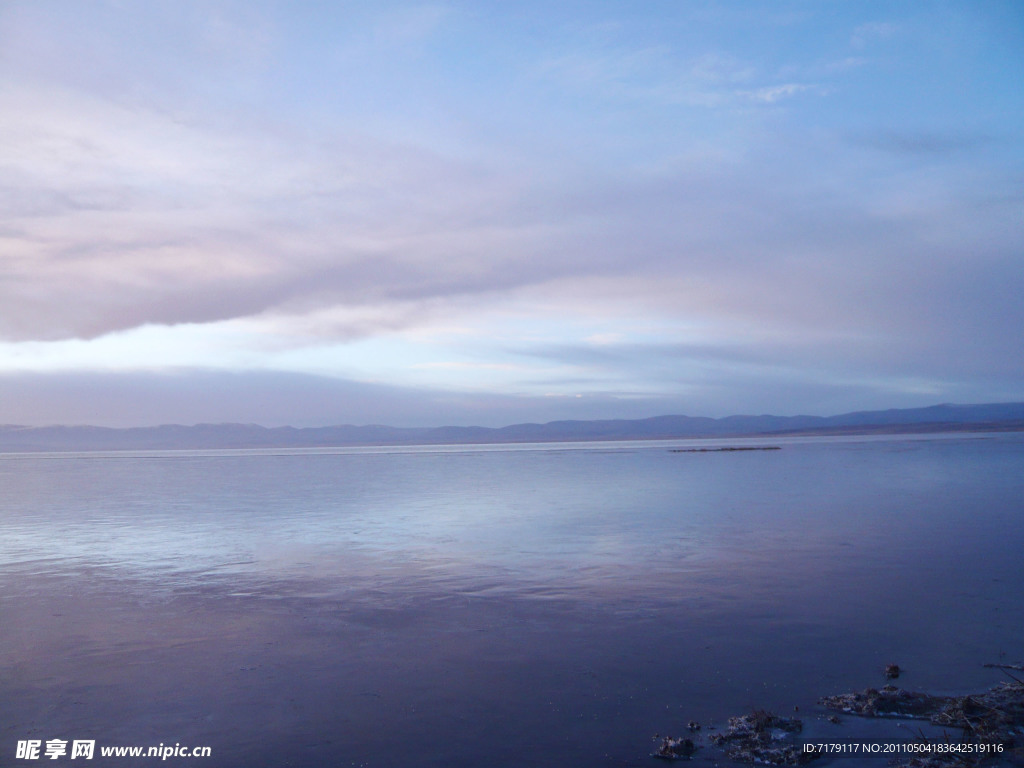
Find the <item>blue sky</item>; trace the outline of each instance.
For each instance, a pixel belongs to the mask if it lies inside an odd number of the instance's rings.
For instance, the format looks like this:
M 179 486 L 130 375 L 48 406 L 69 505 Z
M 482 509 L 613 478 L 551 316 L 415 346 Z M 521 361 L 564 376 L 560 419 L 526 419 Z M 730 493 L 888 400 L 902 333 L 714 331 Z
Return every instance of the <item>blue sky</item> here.
M 1024 6 L 1016 2 L 562 2 L 558 3 L 72 2 L 14 0 L 0 5 L 0 422 L 130 425 L 175 422 L 481 424 L 662 414 L 835 413 L 858 409 L 1024 399 Z

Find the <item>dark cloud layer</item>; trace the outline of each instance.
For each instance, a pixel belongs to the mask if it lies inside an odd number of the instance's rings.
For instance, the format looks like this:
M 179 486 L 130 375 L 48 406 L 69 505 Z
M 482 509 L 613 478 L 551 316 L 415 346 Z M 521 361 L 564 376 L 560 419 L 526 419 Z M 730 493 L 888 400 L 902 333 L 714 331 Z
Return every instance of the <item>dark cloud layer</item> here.
M 319 426 L 340 424 L 410 426 L 471 425 L 492 426 L 567 418 L 606 418 L 608 413 L 637 418 L 649 415 L 652 406 L 656 411 L 681 407 L 679 400 L 661 398 L 629 401 L 608 393 L 578 398 L 522 396 L 408 388 L 282 372 L 248 371 L 175 370 L 166 372 L 31 373 L 0 375 L 0 423 L 28 425 L 79 424 L 119 427 L 143 425 L 213 423 L 254 423 L 266 426 Z
M 708 370 L 679 383 L 677 390 L 657 394 L 630 392 L 597 392 L 581 397 L 512 395 L 401 387 L 291 373 L 258 371 L 236 372 L 184 369 L 162 372 L 0 374 L 0 423 L 39 426 L 54 424 L 85 424 L 115 427 L 208 423 L 253 423 L 265 426 L 304 426 L 386 424 L 393 426 L 491 426 L 570 419 L 642 418 L 657 414 L 676 414 L 719 417 L 736 414 L 829 415 L 848 411 L 852 402 L 857 410 L 934 405 L 937 396 L 929 393 L 894 393 L 865 383 L 809 379 L 804 372 L 766 368 L 744 372 Z M 966 401 L 977 391 L 967 386 L 949 391 L 957 401 Z M 1011 400 L 1003 389 L 992 388 L 986 400 Z M 780 408 L 778 403 L 799 403 Z

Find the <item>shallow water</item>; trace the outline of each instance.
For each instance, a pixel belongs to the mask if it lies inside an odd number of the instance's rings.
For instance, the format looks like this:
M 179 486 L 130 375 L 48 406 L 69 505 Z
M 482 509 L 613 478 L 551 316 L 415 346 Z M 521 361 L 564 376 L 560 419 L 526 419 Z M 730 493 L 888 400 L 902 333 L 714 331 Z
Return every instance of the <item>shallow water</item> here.
M 653 734 L 681 734 L 687 721 L 717 722 L 755 707 L 802 712 L 810 736 L 832 734 L 814 704 L 819 695 L 882 684 L 881 669 L 891 661 L 908 670 L 901 684 L 937 692 L 967 692 L 1001 679 L 982 662 L 1023 661 L 1024 435 L 1006 434 L 879 438 L 783 439 L 779 451 L 671 453 L 681 442 L 101 454 L 0 455 L 0 765 L 11 763 L 18 739 L 96 739 L 97 744 L 209 744 L 217 766 L 649 765 Z

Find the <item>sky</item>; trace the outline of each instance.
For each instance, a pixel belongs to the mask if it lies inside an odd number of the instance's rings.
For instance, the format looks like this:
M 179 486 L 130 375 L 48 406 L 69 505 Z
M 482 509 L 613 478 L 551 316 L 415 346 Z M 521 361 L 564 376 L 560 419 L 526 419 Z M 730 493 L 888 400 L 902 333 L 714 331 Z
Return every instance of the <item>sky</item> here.
M 0 423 L 135 426 L 168 423 L 487 425 L 560 419 L 756 413 L 826 415 L 866 409 L 1024 400 L 1024 9 L 1020 2 L 659 1 L 274 2 L 266 0 L 0 0 Z

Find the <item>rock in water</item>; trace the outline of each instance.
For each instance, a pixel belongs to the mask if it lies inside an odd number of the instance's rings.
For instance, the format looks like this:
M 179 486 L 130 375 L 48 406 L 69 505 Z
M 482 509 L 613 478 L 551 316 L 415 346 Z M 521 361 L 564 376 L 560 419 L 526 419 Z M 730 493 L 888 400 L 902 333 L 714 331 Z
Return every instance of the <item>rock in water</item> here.
M 805 751 L 793 736 L 802 731 L 802 723 L 799 719 L 781 717 L 765 710 L 755 710 L 751 714 L 730 718 L 728 728 L 725 732 L 711 736 L 711 742 L 724 749 L 729 758 L 746 762 L 774 765 L 802 765 L 820 756 L 816 751 Z
M 665 737 L 662 741 L 658 748 L 651 756 L 658 758 L 672 760 L 689 759 L 696 750 L 694 742 L 690 739 Z

